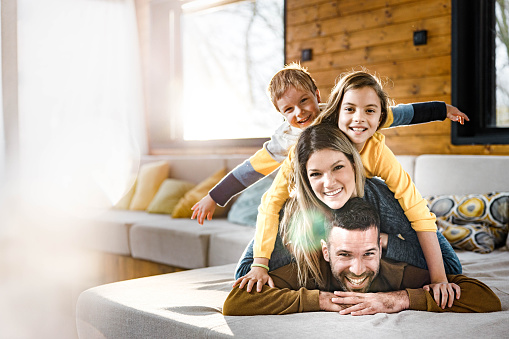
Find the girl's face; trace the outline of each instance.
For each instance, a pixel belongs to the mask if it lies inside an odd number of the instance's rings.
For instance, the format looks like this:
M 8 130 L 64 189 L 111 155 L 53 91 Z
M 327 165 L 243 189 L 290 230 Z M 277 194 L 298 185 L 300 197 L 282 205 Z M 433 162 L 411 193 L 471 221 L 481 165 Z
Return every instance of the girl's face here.
M 381 103 L 380 99 L 373 88 L 369 87 L 364 87 L 359 89 L 352 89 L 345 92 L 339 111 L 338 127 L 344 132 L 356 147 L 360 151 L 366 142 L 377 130 L 381 117 Z
M 341 208 L 351 197 L 356 195 L 355 186 L 355 174 L 352 165 L 346 156 L 341 152 L 329 149 L 325 149 L 313 153 L 309 159 L 306 165 L 307 176 L 310 183 L 311 187 L 317 198 L 330 208 L 335 209 Z

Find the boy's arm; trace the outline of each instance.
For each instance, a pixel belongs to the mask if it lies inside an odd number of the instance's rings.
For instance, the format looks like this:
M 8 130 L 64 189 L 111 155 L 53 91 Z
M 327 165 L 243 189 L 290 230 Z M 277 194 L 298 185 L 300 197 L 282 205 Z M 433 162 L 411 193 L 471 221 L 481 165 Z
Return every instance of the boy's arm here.
M 300 130 L 293 128 L 285 121 L 274 133 L 269 141 L 265 142 L 262 149 L 258 151 L 252 156 L 234 169 L 219 183 L 209 192 L 209 195 L 218 205 L 223 206 L 234 196 L 264 177 L 268 175 L 278 168 L 288 155 L 288 149 L 296 143 Z
M 209 193 L 210 197 L 219 205 L 222 206 L 226 205 L 231 198 L 264 177 L 271 173 L 280 166 L 279 162 L 273 159 L 265 147 L 258 151 L 252 156 L 236 167 L 223 178 Z

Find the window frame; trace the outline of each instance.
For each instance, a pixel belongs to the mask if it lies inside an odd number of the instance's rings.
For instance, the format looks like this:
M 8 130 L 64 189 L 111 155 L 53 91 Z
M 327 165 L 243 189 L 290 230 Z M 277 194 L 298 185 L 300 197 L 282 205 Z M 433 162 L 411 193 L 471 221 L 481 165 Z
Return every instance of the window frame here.
M 471 120 L 464 125 L 451 124 L 451 142 L 455 145 L 478 144 L 509 144 L 509 128 L 501 128 L 487 127 L 496 117 L 496 96 L 495 39 L 495 0 L 452 0 L 451 63 L 451 94 L 452 104 L 468 115 Z
M 152 0 L 150 4 L 150 57 L 149 82 L 147 98 L 147 108 L 149 152 L 160 152 L 166 150 L 173 150 L 180 149 L 192 151 L 219 148 L 223 150 L 245 148 L 261 148 L 271 137 L 261 138 L 203 140 L 183 140 L 182 131 L 177 128 L 182 125 L 177 114 L 170 113 L 180 111 L 180 101 L 168 97 L 168 93 L 173 93 L 175 98 L 181 95 L 181 86 L 183 77 L 182 70 L 182 54 L 174 50 L 171 46 L 181 46 L 180 16 L 182 0 Z M 284 1 L 283 28 L 283 49 L 284 63 L 286 63 L 286 1 Z M 217 6 L 238 1 L 239 0 L 218 1 Z M 177 79 L 176 83 L 171 79 Z M 173 138 L 167 137 L 172 134 Z

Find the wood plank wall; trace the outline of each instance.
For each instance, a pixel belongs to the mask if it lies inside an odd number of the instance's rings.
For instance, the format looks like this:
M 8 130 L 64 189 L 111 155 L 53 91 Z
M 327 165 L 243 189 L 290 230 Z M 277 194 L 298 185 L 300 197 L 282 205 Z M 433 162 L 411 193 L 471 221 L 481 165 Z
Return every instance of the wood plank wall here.
M 388 78 L 386 89 L 392 98 L 398 103 L 406 103 L 435 100 L 451 103 L 451 0 L 286 0 L 286 62 L 300 61 L 302 49 L 312 49 L 314 58 L 310 61 L 300 63 L 310 71 L 317 83 L 324 101 L 327 99 L 337 76 L 343 72 L 364 67 L 384 78 Z M 477 145 L 453 146 L 450 140 L 450 122 L 446 121 L 408 127 L 396 128 L 384 131 L 388 145 L 395 154 L 484 154 L 509 155 L 509 145 Z M 428 30 L 428 41 L 426 45 L 413 46 L 413 32 L 418 30 Z M 464 112 L 468 115 L 472 115 L 476 112 Z

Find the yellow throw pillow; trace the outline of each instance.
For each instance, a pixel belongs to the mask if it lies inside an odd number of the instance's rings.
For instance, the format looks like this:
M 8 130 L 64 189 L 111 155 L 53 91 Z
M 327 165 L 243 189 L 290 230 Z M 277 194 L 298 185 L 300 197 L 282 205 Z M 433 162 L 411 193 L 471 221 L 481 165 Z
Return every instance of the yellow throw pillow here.
M 152 213 L 158 213 L 171 214 L 177 204 L 184 195 L 195 186 L 195 184 L 188 182 L 176 179 L 168 179 L 164 180 L 154 198 L 151 202 L 147 209 L 147 212 Z
M 225 169 L 223 168 L 211 176 L 200 183 L 195 187 L 186 193 L 180 200 L 177 205 L 174 209 L 172 215 L 173 218 L 189 218 L 192 216 L 192 212 L 191 208 L 207 194 L 227 173 Z M 213 217 L 220 217 L 225 215 L 226 208 L 216 207 L 216 210 Z
M 127 192 L 113 207 L 115 209 L 120 209 L 125 210 L 129 209 L 130 204 L 132 199 L 133 198 L 136 186 L 136 180 L 134 180 L 134 182 L 130 189 Z
M 129 209 L 132 210 L 144 210 L 147 208 L 154 197 L 163 181 L 168 178 L 169 170 L 169 163 L 166 161 L 158 161 L 156 162 L 148 163 L 141 166 L 139 171 L 136 188 Z

